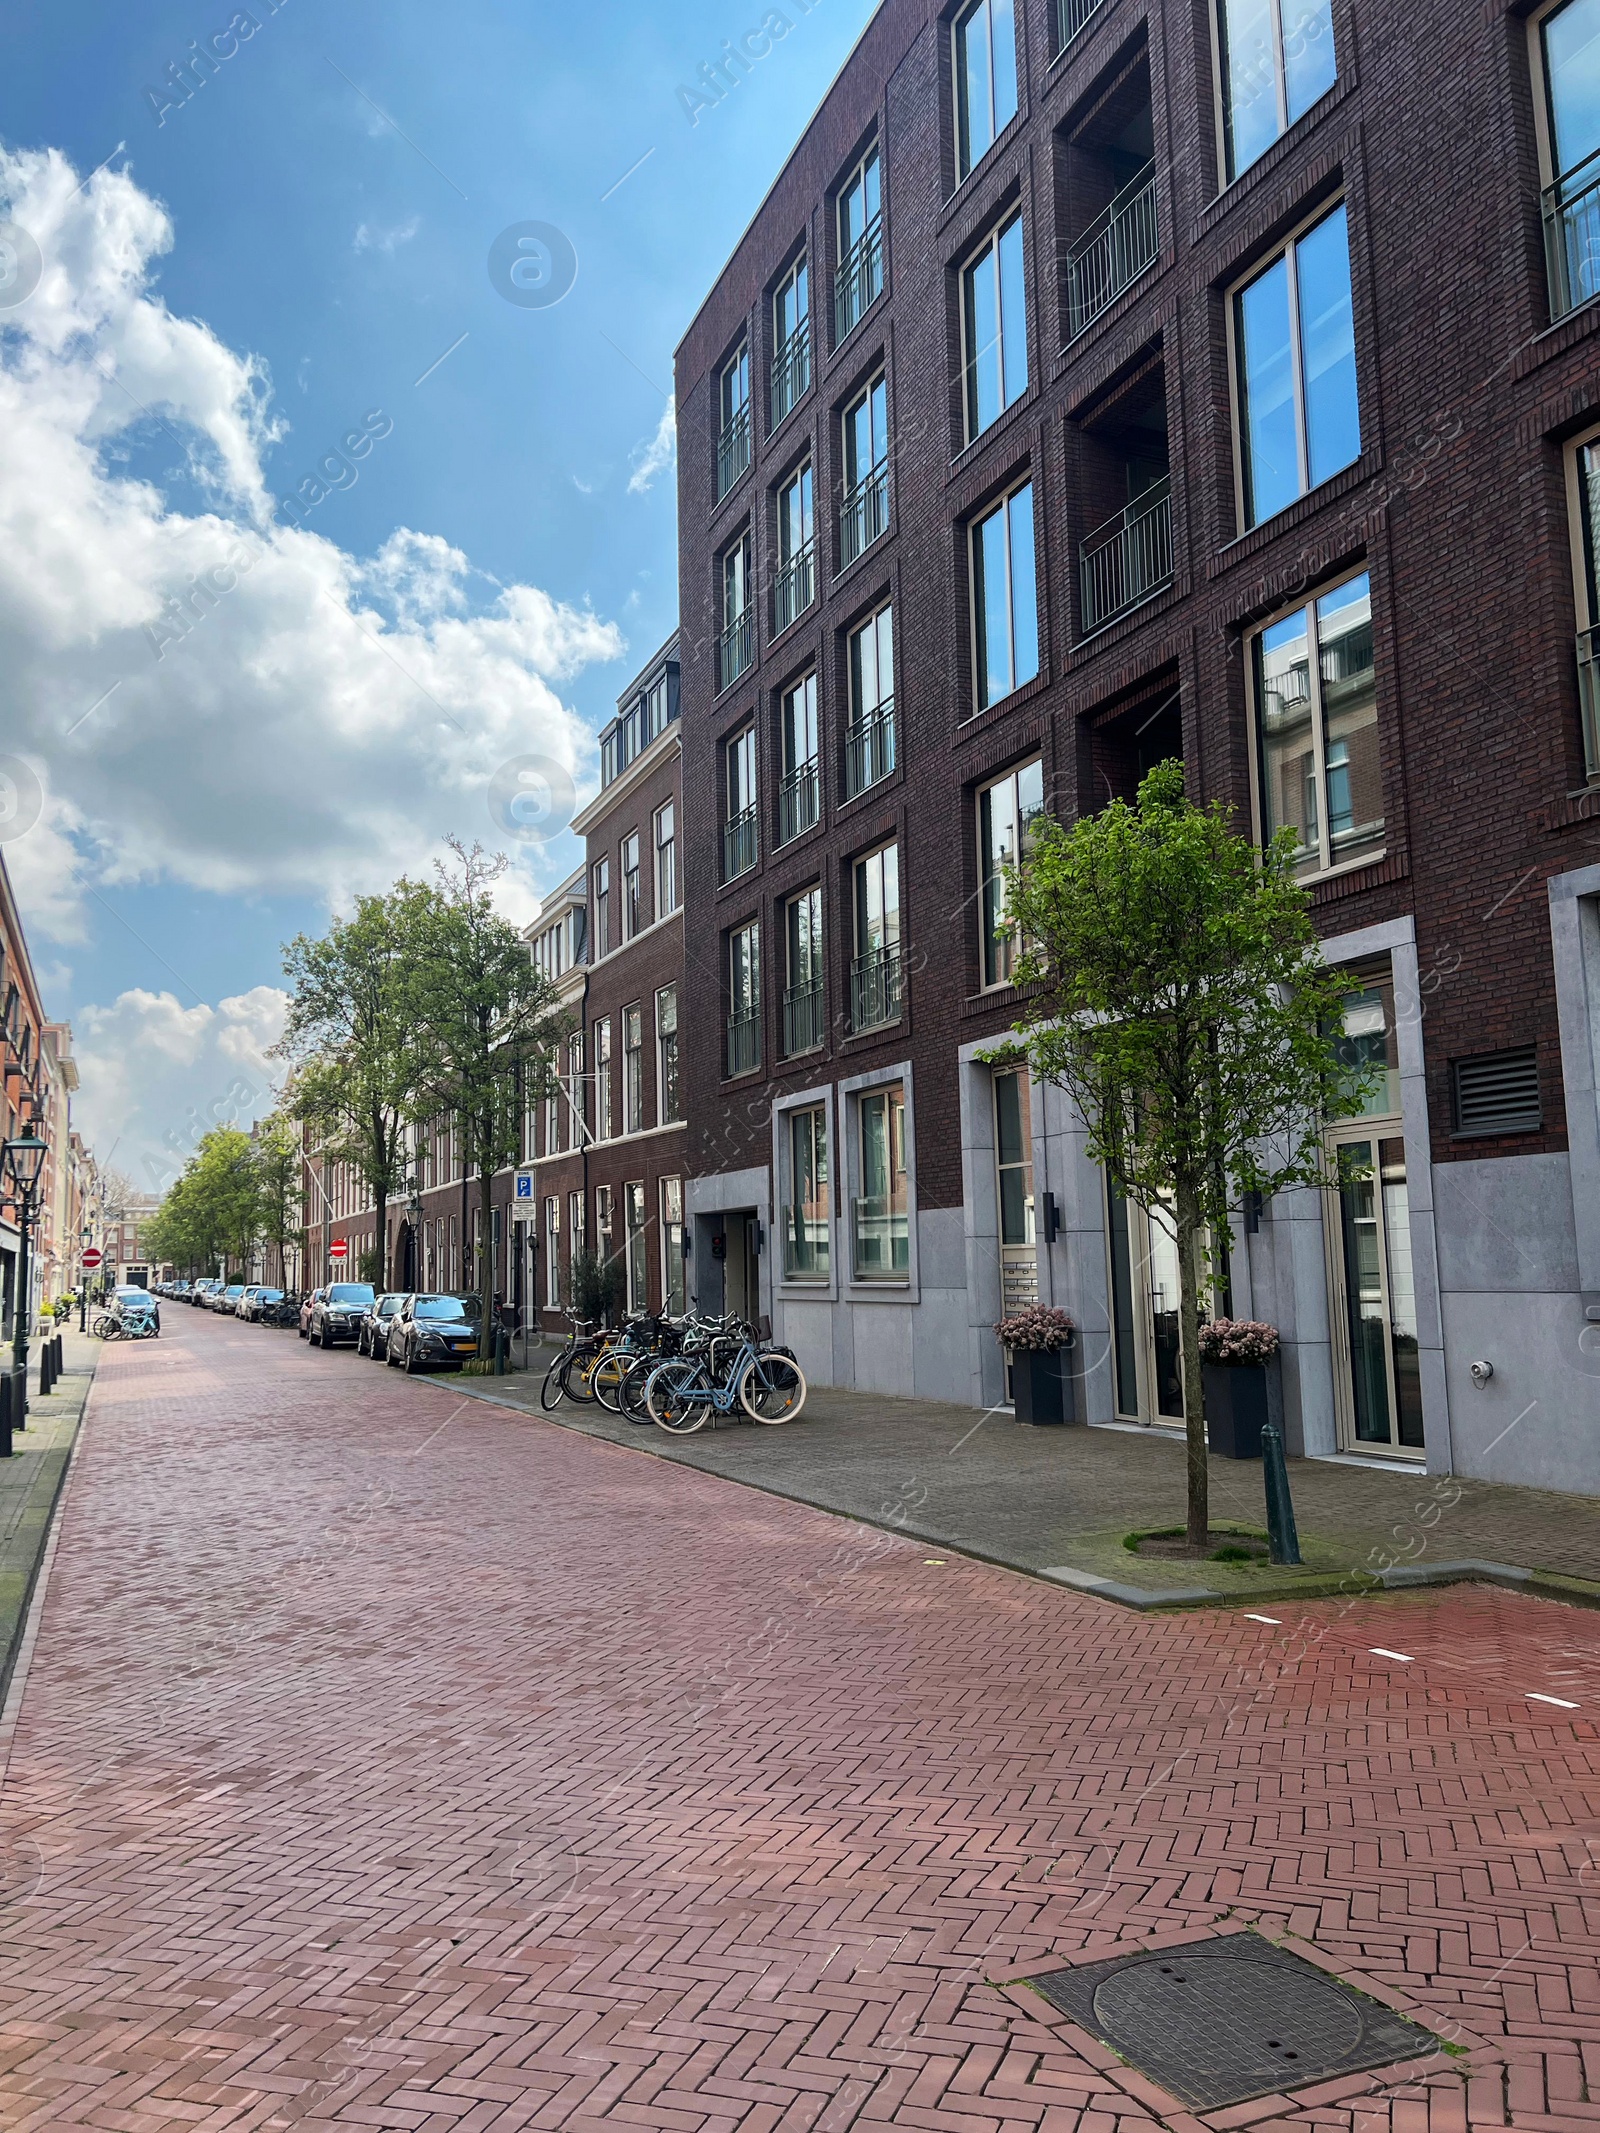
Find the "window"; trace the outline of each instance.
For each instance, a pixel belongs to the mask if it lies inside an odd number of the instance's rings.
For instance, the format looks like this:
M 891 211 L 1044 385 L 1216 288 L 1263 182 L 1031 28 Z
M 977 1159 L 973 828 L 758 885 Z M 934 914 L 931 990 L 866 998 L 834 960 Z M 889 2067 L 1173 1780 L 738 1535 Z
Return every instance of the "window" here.
M 655 916 L 659 920 L 677 909 L 679 900 L 676 846 L 675 803 L 669 800 L 656 812 L 654 820 L 655 872 Z
M 815 554 L 813 508 L 813 472 L 809 460 L 782 486 L 778 496 L 778 566 L 773 592 L 773 632 L 780 635 L 811 605 L 815 589 Z
M 835 343 L 845 339 L 882 290 L 881 172 L 877 145 L 869 148 L 838 194 L 838 263 L 835 282 Z
M 606 786 L 613 782 L 622 767 L 620 751 L 620 728 L 614 724 L 601 735 L 601 786 Z
M 547 1308 L 558 1309 L 561 1301 L 560 1274 L 560 1239 L 561 1217 L 559 1196 L 548 1196 L 545 1202 L 546 1257 L 545 1278 L 545 1302 Z
M 564 926 L 558 924 L 546 929 L 536 936 L 534 944 L 534 958 L 536 966 L 546 979 L 553 982 L 561 976 L 566 966 L 565 948 L 566 938 Z
M 974 440 L 1026 391 L 1028 381 L 1022 222 L 1019 212 L 991 237 L 962 273 L 966 442 Z
M 1297 870 L 1303 877 L 1374 855 L 1383 847 L 1384 829 L 1369 578 L 1363 573 L 1259 632 L 1253 640 L 1253 668 L 1264 828 L 1268 838 L 1286 826 L 1295 832 L 1299 847 Z
M 750 372 L 748 343 L 743 343 L 723 369 L 719 381 L 720 422 L 717 452 L 717 495 L 720 500 L 750 464 L 751 448 L 749 409 Z
M 602 858 L 593 867 L 593 897 L 595 920 L 595 952 L 597 958 L 604 957 L 610 951 L 610 867 L 608 858 Z
M 729 987 L 728 1072 L 731 1077 L 757 1068 L 760 1062 L 760 968 L 758 924 L 753 921 L 729 934 Z
M 594 1131 L 596 1140 L 609 1140 L 613 1135 L 611 1045 L 611 1023 L 608 1018 L 595 1022 L 593 1027 L 595 1066 L 595 1112 Z
M 642 1009 L 636 1004 L 623 1008 L 623 1131 L 630 1134 L 643 1131 L 644 1120 Z
M 786 903 L 785 914 L 786 983 L 784 997 L 784 1055 L 793 1056 L 820 1046 L 823 1040 L 823 948 L 820 886 L 814 885 Z
M 573 1190 L 568 1195 L 569 1232 L 569 1251 L 575 1255 L 583 1251 L 585 1247 L 586 1226 L 585 1219 L 585 1196 L 581 1190 Z
M 750 723 L 725 744 L 725 814 L 723 835 L 724 881 L 732 880 L 755 865 L 757 857 L 756 730 Z
M 625 1253 L 627 1307 L 630 1312 L 641 1313 L 648 1309 L 647 1248 L 644 1187 L 642 1182 L 629 1182 L 624 1185 Z
M 543 1138 L 544 1154 L 548 1156 L 560 1150 L 560 1100 L 557 1088 L 552 1081 L 543 1104 Z
M 1246 169 L 1336 81 L 1336 68 L 1330 0 L 1222 0 L 1220 21 L 1226 172 L 1229 181 Z
M 643 742 L 646 747 L 665 731 L 673 716 L 668 674 L 664 672 L 651 683 L 642 701 L 643 717 Z
M 847 410 L 843 419 L 843 440 L 845 493 L 840 512 L 840 568 L 844 568 L 885 532 L 888 522 L 888 457 L 886 380 L 881 374 Z
M 858 1032 L 897 1020 L 901 1005 L 901 932 L 897 845 L 887 844 L 857 862 L 854 869 L 854 956 L 852 966 L 852 1028 Z
M 981 790 L 978 797 L 980 868 L 980 923 L 983 986 L 990 987 L 1010 983 L 1018 944 L 1013 939 L 996 937 L 1005 917 L 1005 884 L 1002 867 L 1016 864 L 1029 845 L 1032 827 L 1044 810 L 1042 761 L 1035 759 Z
M 788 1195 L 783 1211 L 784 1277 L 789 1280 L 826 1281 L 830 1271 L 830 1217 L 826 1119 L 825 1107 L 815 1106 L 789 1112 L 786 1122 L 788 1177 Z
M 957 173 L 964 180 L 1016 113 L 1018 101 L 1015 30 L 1011 0 L 979 0 L 956 21 L 954 37 Z
M 976 709 L 986 709 L 1037 676 L 1039 663 L 1035 584 L 1032 482 L 1018 488 L 972 527 L 973 614 Z
M 596 1251 L 602 1259 L 609 1259 L 613 1232 L 613 1198 L 612 1189 L 608 1184 L 595 1187 Z
M 624 941 L 633 938 L 640 930 L 642 922 L 640 859 L 640 838 L 636 831 L 625 837 L 621 845 L 622 937 Z
M 808 266 L 803 253 L 773 293 L 773 350 L 770 424 L 774 431 L 808 390 L 811 380 Z
M 1544 14 L 1538 25 L 1538 59 L 1544 87 L 1542 148 L 1546 180 L 1543 204 L 1552 319 L 1557 319 L 1600 293 L 1600 0 L 1564 0 Z
M 779 841 L 784 844 L 817 821 L 820 810 L 820 786 L 818 760 L 817 676 L 814 670 L 782 695 L 781 712 L 783 774 L 779 797 Z
M 669 1316 L 683 1316 L 686 1306 L 683 1194 L 681 1178 L 669 1177 L 660 1179 L 658 1189 L 660 1220 L 662 1267 L 662 1311 Z
M 716 644 L 717 673 L 716 684 L 719 691 L 730 686 L 751 664 L 753 653 L 750 538 L 747 532 L 722 558 L 722 629 Z
M 655 1004 L 656 1024 L 658 1124 L 665 1125 L 680 1120 L 678 1013 L 678 989 L 675 984 L 657 991 Z
M 848 637 L 850 712 L 847 738 L 846 795 L 852 797 L 892 772 L 897 760 L 894 708 L 893 608 L 887 604 Z
M 1358 458 L 1361 450 L 1346 212 L 1342 202 L 1236 294 L 1234 311 L 1244 523 L 1250 527 L 1269 518 Z
M 903 1086 L 896 1084 L 861 1095 L 856 1104 L 861 1189 L 852 1209 L 853 1270 L 857 1280 L 905 1279 L 909 1269 L 909 1210 Z
M 620 739 L 620 757 L 623 767 L 632 762 L 641 751 L 643 714 L 642 700 L 636 700 L 621 714 L 619 727 Z
M 1003 1316 L 1038 1302 L 1038 1271 L 1035 1253 L 1035 1234 L 1030 1085 L 1026 1067 L 997 1069 L 993 1077 L 995 1150 Z
M 582 1032 L 578 1031 L 569 1037 L 567 1047 L 568 1092 L 570 1099 L 568 1114 L 571 1119 L 574 1145 L 581 1145 L 584 1139 L 588 1112 L 584 1074 L 584 1040 Z

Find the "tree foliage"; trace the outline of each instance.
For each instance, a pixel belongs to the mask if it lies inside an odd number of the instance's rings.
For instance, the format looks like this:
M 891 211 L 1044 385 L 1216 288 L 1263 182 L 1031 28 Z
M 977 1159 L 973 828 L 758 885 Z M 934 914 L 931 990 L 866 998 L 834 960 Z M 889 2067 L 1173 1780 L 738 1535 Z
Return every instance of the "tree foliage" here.
M 233 1127 L 220 1127 L 207 1134 L 145 1228 L 146 1247 L 152 1258 L 197 1273 L 243 1269 L 260 1237 L 263 1206 L 261 1178 L 250 1136 Z

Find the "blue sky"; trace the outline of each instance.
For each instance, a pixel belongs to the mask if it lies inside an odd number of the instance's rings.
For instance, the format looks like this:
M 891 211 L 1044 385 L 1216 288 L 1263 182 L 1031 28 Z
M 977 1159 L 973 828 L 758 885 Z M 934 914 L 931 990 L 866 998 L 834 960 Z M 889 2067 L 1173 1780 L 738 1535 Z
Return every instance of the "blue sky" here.
M 485 614 L 505 586 L 537 588 L 564 615 L 592 615 L 620 636 L 550 654 L 541 672 L 590 731 L 675 620 L 675 484 L 670 466 L 643 491 L 628 484 L 662 422 L 676 340 L 872 10 L 866 0 L 817 0 L 732 94 L 690 124 L 678 91 L 766 11 L 758 0 L 581 9 L 458 0 L 448 11 L 413 0 L 251 3 L 258 26 L 181 105 L 167 74 L 235 16 L 227 0 L 142 0 L 138 7 L 13 0 L 0 94 L 0 147 L 14 156 L 55 148 L 80 180 L 104 165 L 79 207 L 117 175 L 170 216 L 170 244 L 147 263 L 141 301 L 210 330 L 210 360 L 257 358 L 255 455 L 267 488 L 281 500 L 375 411 L 383 427 L 348 484 L 302 515 L 333 556 L 367 562 L 402 528 L 460 553 L 447 598 L 456 614 Z M 311 729 L 249 724 L 228 660 L 259 657 L 234 614 L 131 679 L 69 744 L 53 741 L 114 669 L 81 667 L 57 705 L 16 727 L 60 811 L 8 849 L 54 1009 L 89 1021 L 108 1052 L 120 995 L 167 993 L 187 1011 L 279 982 L 279 941 L 322 917 L 315 866 L 193 859 L 175 786 L 194 791 L 196 854 L 214 829 L 220 789 L 264 846 L 294 844 L 292 768 L 310 808 L 427 783 L 430 750 L 444 763 L 457 748 L 447 729 L 402 743 L 379 730 L 324 759 Z M 116 354 L 122 425 L 99 449 L 118 480 L 151 483 L 164 501 L 163 531 L 187 535 L 219 503 L 175 386 L 144 416 L 128 405 L 130 367 Z M 491 286 L 488 252 L 499 233 L 524 220 L 555 224 L 576 250 L 577 281 L 558 305 L 522 309 Z M 415 840 L 414 868 L 449 829 L 495 841 L 486 805 L 475 818 L 460 781 L 453 793 L 330 859 L 328 893 L 340 893 Z M 92 1127 L 149 1133 L 174 1103 L 194 1111 L 194 1076 L 179 1092 L 87 1090 Z M 395 628 L 419 598 L 416 555 L 388 573 Z M 571 857 L 560 844 L 531 855 L 547 886 Z M 46 697 L 65 663 L 19 661 Z M 180 712 L 170 689 L 181 665 L 188 694 Z M 143 776 L 168 788 L 159 804 L 139 788 Z M 94 779 L 116 750 L 119 782 Z M 249 516 L 235 488 L 231 524 Z

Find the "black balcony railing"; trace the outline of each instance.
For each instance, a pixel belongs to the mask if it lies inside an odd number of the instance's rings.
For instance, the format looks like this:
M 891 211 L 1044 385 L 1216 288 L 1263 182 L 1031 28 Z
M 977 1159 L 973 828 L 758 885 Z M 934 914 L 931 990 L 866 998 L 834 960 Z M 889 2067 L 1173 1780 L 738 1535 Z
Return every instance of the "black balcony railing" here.
M 1098 10 L 1103 0 L 1057 0 L 1056 15 L 1057 53 L 1064 52 Z
M 902 1002 L 902 970 L 899 944 L 873 949 L 853 960 L 851 976 L 851 1025 L 854 1032 L 859 1032 L 891 1023 L 899 1019 Z
M 874 217 L 862 235 L 840 262 L 836 270 L 834 298 L 835 342 L 842 342 L 882 291 L 883 281 L 882 241 L 882 215 Z
M 715 646 L 716 687 L 718 694 L 728 688 L 750 667 L 753 657 L 753 607 L 748 606 L 720 633 Z
M 840 568 L 848 566 L 886 531 L 889 514 L 889 470 L 885 463 L 873 468 L 847 492 L 840 507 L 839 528 Z
M 807 830 L 818 820 L 820 809 L 820 782 L 817 762 L 811 761 L 802 764 L 783 778 L 779 791 L 779 841 L 784 844 Z
M 1558 320 L 1600 293 L 1600 150 L 1596 152 L 1543 192 L 1542 202 L 1552 320 Z
M 727 1070 L 730 1077 L 753 1071 L 760 1064 L 759 1014 L 751 1011 L 730 1016 L 727 1027 Z
M 809 539 L 779 568 L 773 590 L 773 635 L 780 635 L 810 606 L 815 595 L 815 541 Z
M 1600 628 L 1592 628 L 1579 633 L 1577 641 L 1577 655 L 1583 722 L 1586 774 L 1591 779 L 1600 779 Z
M 853 797 L 889 775 L 896 766 L 896 741 L 894 699 L 888 696 L 869 713 L 852 721 L 847 737 L 846 784 L 848 797 Z
M 770 423 L 774 430 L 780 425 L 809 388 L 811 380 L 810 320 L 803 320 L 774 353 L 770 385 Z
M 1170 483 L 1164 479 L 1127 506 L 1080 545 L 1080 591 L 1083 631 L 1086 635 L 1145 600 L 1171 581 L 1172 572 L 1171 510 Z
M 757 818 L 755 805 L 751 805 L 723 825 L 723 881 L 730 881 L 754 867 L 757 859 Z
M 1116 300 L 1156 257 L 1158 249 L 1155 173 L 1153 161 L 1124 186 L 1069 254 L 1066 270 L 1070 335 L 1078 335 Z
M 751 458 L 751 431 L 749 406 L 747 401 L 733 415 L 720 433 L 717 451 L 717 493 L 719 501 L 749 466 Z
M 823 989 L 820 979 L 785 991 L 783 1006 L 785 1056 L 793 1056 L 820 1047 L 823 1041 Z

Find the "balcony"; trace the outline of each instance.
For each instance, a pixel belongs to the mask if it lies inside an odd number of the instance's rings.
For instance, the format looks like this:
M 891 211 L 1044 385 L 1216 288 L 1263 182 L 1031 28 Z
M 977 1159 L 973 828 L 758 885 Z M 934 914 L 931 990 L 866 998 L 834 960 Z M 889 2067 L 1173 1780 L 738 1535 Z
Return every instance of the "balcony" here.
M 820 1047 L 823 1042 L 823 989 L 820 979 L 785 991 L 783 1004 L 784 1050 L 786 1057 L 792 1057 Z
M 1170 481 L 1163 478 L 1081 543 L 1079 560 L 1082 633 L 1086 636 L 1154 595 L 1172 580 L 1172 557 Z
M 1591 780 L 1600 779 L 1600 628 L 1592 628 L 1578 633 L 1577 655 L 1583 723 L 1586 774 Z
M 1102 4 L 1102 0 L 1056 0 L 1057 57 L 1061 55 L 1087 25 Z
M 773 636 L 779 636 L 810 606 L 815 595 L 815 541 L 809 539 L 779 568 L 773 591 Z
M 1133 176 L 1072 249 L 1066 265 L 1069 334 L 1075 337 L 1103 313 L 1155 259 L 1158 249 L 1155 172 L 1153 161 Z
M 753 605 L 747 607 L 723 630 L 715 641 L 715 688 L 718 695 L 730 687 L 752 665 L 754 632 L 753 623 Z
M 735 413 L 722 430 L 718 440 L 717 455 L 717 495 L 719 502 L 751 463 L 751 430 L 749 405 L 747 401 Z
M 770 427 L 776 430 L 808 390 L 811 382 L 811 357 L 809 321 L 804 319 L 774 353 L 770 384 Z
M 841 571 L 855 560 L 887 530 L 889 510 L 889 468 L 885 463 L 872 469 L 846 494 L 840 507 L 839 526 L 840 565 Z
M 852 798 L 892 773 L 896 764 L 896 741 L 894 699 L 884 698 L 869 714 L 852 721 L 847 737 L 846 796 Z
M 759 1014 L 752 1011 L 730 1016 L 727 1026 L 727 1073 L 730 1078 L 755 1070 L 760 1064 Z
M 783 778 L 779 791 L 779 844 L 785 844 L 815 824 L 820 814 L 820 784 L 818 766 L 814 760 L 802 764 Z
M 901 953 L 898 943 L 876 949 L 854 959 L 851 974 L 851 1024 L 853 1032 L 859 1033 L 893 1023 L 900 1018 L 902 998 Z
M 836 269 L 834 299 L 835 344 L 842 343 L 882 291 L 882 215 L 875 217 Z
M 1542 202 L 1552 323 L 1600 294 L 1600 150 L 1542 193 Z
M 723 825 L 723 882 L 729 882 L 753 868 L 757 860 L 757 819 L 755 806 L 751 805 Z

